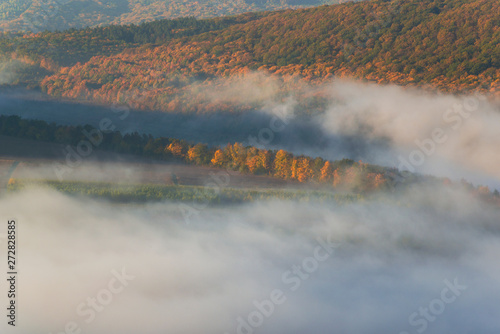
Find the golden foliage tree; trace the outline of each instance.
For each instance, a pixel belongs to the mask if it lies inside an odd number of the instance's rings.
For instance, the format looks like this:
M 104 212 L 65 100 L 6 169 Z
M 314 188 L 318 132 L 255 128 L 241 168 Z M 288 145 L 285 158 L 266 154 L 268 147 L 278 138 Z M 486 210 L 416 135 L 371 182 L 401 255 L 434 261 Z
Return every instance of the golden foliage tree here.
M 297 171 L 297 180 L 300 182 L 305 182 L 311 178 L 312 178 L 313 174 L 313 170 L 311 166 L 311 162 L 310 158 L 306 157 L 303 157 L 298 160 Z
M 181 158 L 185 158 L 186 156 L 185 149 L 183 145 L 179 142 L 177 141 L 175 141 L 168 145 L 166 149 L 167 150 L 175 157 Z
M 222 167 L 226 161 L 225 155 L 221 149 L 219 149 L 215 151 L 214 156 L 211 160 L 211 164 L 217 167 Z
M 290 166 L 291 168 L 291 160 L 289 155 L 286 151 L 282 150 L 280 150 L 276 153 L 274 165 L 275 175 L 284 179 L 288 179 L 291 175 L 290 170 L 291 172 Z
M 321 167 L 320 174 L 320 179 L 319 177 L 320 182 L 330 182 L 333 176 L 333 169 L 331 163 L 328 161 L 327 160 L 322 168 Z

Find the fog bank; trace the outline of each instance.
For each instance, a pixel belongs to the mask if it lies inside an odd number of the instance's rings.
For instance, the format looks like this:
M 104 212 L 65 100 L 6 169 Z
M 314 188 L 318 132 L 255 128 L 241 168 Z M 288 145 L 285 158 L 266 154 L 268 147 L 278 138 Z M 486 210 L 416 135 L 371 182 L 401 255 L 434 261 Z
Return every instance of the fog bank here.
M 2 333 L 60 333 L 68 323 L 73 323 L 85 333 L 146 333 L 218 333 L 247 333 L 362 333 L 379 334 L 424 331 L 428 333 L 498 333 L 500 326 L 497 306 L 500 295 L 500 271 L 497 265 L 497 255 L 500 250 L 499 212 L 474 201 L 462 194 L 414 189 L 405 197 L 412 205 L 408 207 L 379 202 L 333 207 L 322 204 L 274 201 L 236 206 L 204 209 L 199 219 L 186 224 L 176 203 L 130 206 L 114 205 L 82 198 L 71 198 L 49 190 L 32 189 L 0 198 L 0 210 L 4 219 L 16 218 L 19 226 L 19 323 L 14 332 L 2 322 Z M 279 303 L 266 309 L 264 300 L 279 292 Z M 261 305 L 267 313 L 260 322 L 256 305 Z M 421 314 L 420 307 L 428 310 L 430 321 Z M 92 299 L 100 311 L 92 311 Z M 0 288 L 6 292 L 6 283 L 3 279 Z
M 0 93 L 0 113 L 72 125 L 89 124 L 97 126 L 102 118 L 110 118 L 117 130 L 124 132 L 137 132 L 217 145 L 237 142 L 269 149 L 285 149 L 294 153 L 321 157 L 332 160 L 347 158 L 424 173 L 447 176 L 457 179 L 463 177 L 477 184 L 486 184 L 493 188 L 500 187 L 499 155 L 500 137 L 496 134 L 500 124 L 500 106 L 498 102 L 481 95 L 457 95 L 425 91 L 417 88 L 406 88 L 390 85 L 378 85 L 345 80 L 336 80 L 331 83 L 317 86 L 308 85 L 298 80 L 282 81 L 260 73 L 252 73 L 243 77 L 217 80 L 215 88 L 193 84 L 193 95 L 203 95 L 209 102 L 255 105 L 255 110 L 238 113 L 219 113 L 196 115 L 160 112 L 148 112 L 131 110 L 126 106 L 105 107 L 84 105 L 67 102 L 41 101 L 32 96 L 25 98 Z M 312 112 L 298 102 L 302 98 L 311 101 L 320 100 L 319 109 Z

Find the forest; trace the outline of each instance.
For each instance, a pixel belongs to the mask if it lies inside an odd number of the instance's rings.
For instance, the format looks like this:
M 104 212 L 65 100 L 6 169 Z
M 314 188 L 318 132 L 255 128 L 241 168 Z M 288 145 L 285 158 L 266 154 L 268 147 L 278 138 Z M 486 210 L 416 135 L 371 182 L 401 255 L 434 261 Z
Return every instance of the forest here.
M 37 0 L 33 1 L 27 0 L 3 0 L 0 4 L 0 30 L 11 31 L 28 30 L 32 28 L 39 30 L 62 30 L 72 28 L 92 27 L 113 24 L 117 25 L 124 24 L 136 24 L 163 19 L 170 19 L 182 17 L 189 17 L 204 18 L 233 15 L 249 12 L 295 8 L 300 8 L 341 2 L 341 0 L 204 0 L 195 1 L 185 0 L 105 0 L 101 1 L 85 0 Z
M 59 126 L 53 123 L 49 124 L 43 121 L 31 120 L 26 120 L 16 116 L 0 116 L 0 135 L 14 136 L 20 138 L 65 144 L 75 147 L 83 141 L 92 142 L 98 149 L 130 154 L 166 161 L 187 163 L 202 166 L 211 166 L 223 169 L 256 175 L 264 175 L 302 182 L 312 181 L 318 183 L 324 183 L 340 189 L 352 190 L 356 192 L 367 192 L 380 189 L 386 189 L 389 185 L 386 175 L 390 169 L 347 159 L 332 162 L 319 158 L 314 159 L 306 156 L 296 156 L 283 150 L 272 150 L 260 149 L 249 146 L 245 147 L 238 143 L 228 144 L 223 147 L 210 147 L 204 144 L 169 138 L 154 138 L 149 135 L 142 135 L 138 133 L 122 134 L 118 131 L 100 131 L 90 126 Z
M 20 57 L 27 57 L 31 59 L 43 59 L 57 67 L 62 66 L 72 66 L 79 62 L 86 62 L 94 56 L 117 54 L 127 48 L 143 45 L 164 44 L 176 38 L 192 36 L 211 31 L 220 30 L 235 24 L 248 22 L 259 18 L 259 14 L 246 14 L 241 16 L 199 20 L 192 17 L 158 21 L 136 25 L 128 25 L 124 26 L 114 25 L 103 27 L 79 29 L 72 28 L 63 32 L 53 32 L 45 31 L 28 38 L 22 33 L 5 33 L 0 36 L 0 49 L 5 54 L 14 53 Z
M 159 21 L 137 25 L 101 27 L 23 35 L 6 33 L 0 38 L 0 53 L 6 59 L 14 59 L 20 64 L 17 68 L 17 80 L 11 83 L 37 87 L 52 96 L 111 104 L 141 93 L 143 102 L 134 106 L 142 109 L 184 112 L 210 112 L 214 110 L 234 111 L 253 107 L 249 105 L 212 104 L 200 95 L 192 94 L 196 85 L 207 87 L 217 85 L 219 78 L 233 79 L 257 71 L 267 73 L 291 85 L 298 83 L 319 84 L 335 77 L 351 77 L 379 83 L 392 83 L 408 86 L 428 87 L 454 93 L 477 91 L 495 95 L 500 89 L 500 2 L 484 0 L 428 0 L 390 1 L 375 0 L 295 10 L 244 14 L 237 16 L 204 20 L 189 18 Z
M 409 187 L 414 184 L 443 184 L 447 186 L 457 186 L 485 199 L 500 204 L 500 193 L 496 190 L 492 191 L 486 186 L 474 186 L 465 180 L 457 184 L 446 178 L 439 178 L 400 171 L 395 168 L 374 165 L 348 159 L 329 161 L 319 157 L 297 156 L 284 150 L 270 150 L 230 143 L 222 147 L 213 147 L 200 143 L 193 143 L 172 138 L 155 138 L 150 135 L 135 133 L 122 134 L 118 131 L 101 131 L 89 125 L 83 126 L 63 126 L 36 120 L 28 120 L 15 116 L 0 116 L 0 135 L 71 145 L 75 151 L 85 142 L 101 150 L 131 154 L 154 160 L 215 167 L 231 172 L 267 176 L 304 183 L 350 193 L 365 194 L 382 191 L 392 191 Z

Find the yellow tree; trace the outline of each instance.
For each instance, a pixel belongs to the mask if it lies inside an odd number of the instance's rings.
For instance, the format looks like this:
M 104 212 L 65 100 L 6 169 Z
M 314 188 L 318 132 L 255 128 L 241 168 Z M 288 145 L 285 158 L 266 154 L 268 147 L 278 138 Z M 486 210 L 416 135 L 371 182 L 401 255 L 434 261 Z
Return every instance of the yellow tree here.
M 195 147 L 191 147 L 188 151 L 187 156 L 189 161 L 191 161 L 191 162 L 195 160 L 197 156 L 196 157 L 196 152 L 194 148 Z
M 293 179 L 297 179 L 298 173 L 298 160 L 295 158 L 293 158 L 291 162 L 290 172 L 292 180 Z
M 236 166 L 240 167 L 245 165 L 246 159 L 246 149 L 241 144 L 237 143 L 233 144 L 235 145 L 228 144 L 225 149 L 225 151 L 230 159 L 233 165 Z
M 258 156 L 254 156 L 246 159 L 246 165 L 251 173 L 253 174 L 257 171 L 259 167 L 258 163 L 259 159 Z
M 259 150 L 258 159 L 258 168 L 267 173 L 270 171 L 271 159 L 271 152 L 268 150 Z
M 206 163 L 208 159 L 208 149 L 206 145 L 202 144 L 196 144 L 188 150 L 187 155 L 188 160 L 191 162 L 201 165 Z
M 211 160 L 212 165 L 220 167 L 224 165 L 226 158 L 225 160 L 225 156 L 222 150 L 220 149 L 219 149 L 214 153 L 214 157 Z
M 185 151 L 183 145 L 177 141 L 174 141 L 166 148 L 172 155 L 176 157 L 183 158 L 185 157 Z
M 331 181 L 333 174 L 332 176 L 333 169 L 331 163 L 328 161 L 327 160 L 322 168 L 321 167 L 320 174 L 321 172 L 319 180 L 322 182 L 330 182 L 330 179 Z
M 313 171 L 311 167 L 311 163 L 310 159 L 306 157 L 303 157 L 298 160 L 297 167 L 297 174 L 296 176 L 299 181 L 300 182 L 304 182 L 311 178 L 313 174 Z
M 255 173 L 258 168 L 258 149 L 254 147 L 251 147 L 246 150 L 245 166 L 246 165 L 248 169 L 252 174 Z
M 275 176 L 277 176 L 286 179 L 290 177 L 290 164 L 291 166 L 290 160 L 291 160 L 288 153 L 287 152 L 283 150 L 279 150 L 276 154 L 274 164 Z

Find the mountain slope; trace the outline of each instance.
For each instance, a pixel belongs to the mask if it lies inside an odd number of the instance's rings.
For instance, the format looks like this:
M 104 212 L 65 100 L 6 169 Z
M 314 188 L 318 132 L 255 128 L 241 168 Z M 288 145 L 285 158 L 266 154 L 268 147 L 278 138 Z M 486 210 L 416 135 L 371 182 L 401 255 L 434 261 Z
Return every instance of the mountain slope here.
M 14 0 L 7 0 L 0 4 L 0 30 L 8 30 L 12 31 L 27 30 L 36 32 L 46 30 L 62 30 L 70 28 L 80 28 L 88 26 L 96 26 L 110 24 L 136 24 L 161 19 L 167 19 L 190 16 L 201 18 L 240 14 L 241 13 L 266 10 L 274 10 L 315 6 L 327 3 L 337 3 L 342 0 L 282 0 L 278 1 L 268 0 L 202 0 L 198 1 L 178 0 L 105 0 L 101 1 L 89 0 L 46 0 L 42 1 Z
M 286 85 L 295 87 L 303 84 L 320 83 L 334 76 L 351 76 L 381 83 L 391 82 L 403 85 L 433 86 L 446 91 L 459 92 L 475 90 L 497 94 L 500 88 L 500 2 L 484 0 L 410 0 L 406 1 L 372 1 L 260 14 L 247 14 L 231 18 L 202 21 L 180 22 L 178 29 L 171 29 L 171 21 L 160 21 L 139 26 L 113 27 L 56 33 L 47 33 L 0 42 L 0 49 L 15 53 L 18 58 L 27 57 L 53 75 L 39 75 L 40 85 L 47 94 L 86 100 L 113 103 L 140 92 L 144 100 L 140 107 L 152 109 L 195 111 L 222 110 L 224 105 L 205 105 L 207 98 L 199 94 L 199 85 L 205 88 L 220 85 L 220 78 L 230 79 L 255 70 L 265 71 L 280 78 Z

